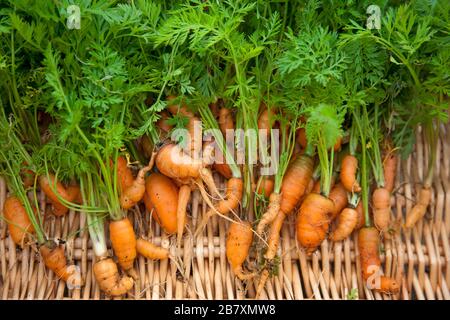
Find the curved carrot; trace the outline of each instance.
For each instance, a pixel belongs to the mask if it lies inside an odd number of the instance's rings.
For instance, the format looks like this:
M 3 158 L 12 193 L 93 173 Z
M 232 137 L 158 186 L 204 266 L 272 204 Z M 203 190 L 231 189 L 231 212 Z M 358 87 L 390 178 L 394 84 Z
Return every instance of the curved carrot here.
M 431 201 L 431 197 L 432 193 L 431 188 L 429 188 L 423 187 L 420 191 L 418 201 L 411 210 L 407 213 L 406 218 L 405 227 L 407 228 L 411 228 L 425 215 L 427 208 Z
M 149 259 L 156 260 L 161 260 L 168 259 L 169 257 L 169 252 L 166 248 L 159 247 L 152 243 L 146 240 L 142 239 L 137 239 L 136 246 L 137 252 L 141 255 Z
M 356 157 L 352 155 L 347 155 L 343 158 L 342 162 L 340 175 L 340 179 L 347 191 L 352 192 L 360 192 L 361 188 L 356 178 L 356 173 L 358 166 L 358 161 Z
M 358 222 L 358 212 L 353 208 L 344 208 L 339 215 L 337 227 L 331 235 L 330 238 L 333 241 L 341 241 L 347 238 L 352 232 L 355 228 Z
M 348 204 L 347 192 L 342 183 L 338 183 L 338 184 L 334 186 L 331 190 L 328 198 L 332 200 L 334 204 L 334 209 L 330 217 L 331 220 L 335 219 Z
M 120 296 L 126 294 L 133 286 L 134 282 L 132 278 L 127 276 L 120 277 L 118 269 L 116 264 L 111 258 L 107 258 L 96 262 L 94 265 L 93 270 L 95 278 L 99 285 L 100 289 L 109 295 L 114 296 Z
M 390 193 L 386 188 L 377 188 L 373 193 L 372 197 L 373 209 L 373 213 L 374 223 L 378 230 L 385 232 L 387 232 L 389 227 L 390 221 L 390 216 L 391 206 L 390 202 L 391 198 Z
M 117 256 L 118 262 L 122 269 L 134 277 L 133 265 L 137 254 L 136 249 L 136 238 L 134 230 L 132 225 L 129 219 L 126 217 L 120 220 L 114 220 L 110 222 L 109 226 L 110 238 L 113 250 L 116 256 Z
M 14 243 L 22 247 L 23 247 L 25 241 L 28 234 L 33 234 L 35 230 L 32 224 L 24 207 L 21 202 L 16 196 L 10 196 L 5 200 L 3 209 L 4 217 L 8 225 L 9 233 Z
M 146 193 L 155 210 L 158 219 L 157 221 L 165 231 L 170 234 L 176 233 L 178 229 L 177 226 L 177 213 L 179 194 L 178 188 L 171 179 L 159 173 L 152 173 L 146 180 Z
M 57 277 L 74 286 L 81 286 L 82 284 L 81 276 L 74 267 L 67 266 L 67 261 L 65 255 L 64 249 L 61 245 L 53 247 L 46 245 L 42 245 L 39 250 L 42 257 L 45 265 L 57 275 Z
M 380 242 L 378 230 L 375 228 L 369 227 L 371 228 L 363 228 L 359 231 L 358 238 L 358 244 L 362 274 L 364 281 L 371 286 L 370 288 L 383 293 L 397 293 L 399 290 L 399 285 L 394 279 L 379 275 L 381 266 L 381 262 L 379 256 L 379 244 Z
M 329 227 L 329 217 L 334 209 L 334 205 L 333 201 L 319 194 L 313 193 L 309 193 L 298 210 L 298 215 L 296 223 L 297 237 L 300 244 L 307 249 L 307 253 L 310 254 L 315 251 L 325 238 Z
M 266 226 L 273 222 L 280 211 L 280 206 L 282 195 L 274 192 L 270 195 L 268 208 L 261 218 L 258 224 L 256 232 L 260 235 L 264 232 Z
M 239 279 L 244 280 L 252 278 L 255 274 L 246 274 L 243 272 L 242 265 L 246 259 L 249 253 L 250 248 L 253 240 L 253 232 L 251 226 L 251 224 L 247 221 L 243 222 L 235 222 L 231 223 L 228 232 L 226 243 L 226 253 L 227 259 L 231 266 L 232 271 Z

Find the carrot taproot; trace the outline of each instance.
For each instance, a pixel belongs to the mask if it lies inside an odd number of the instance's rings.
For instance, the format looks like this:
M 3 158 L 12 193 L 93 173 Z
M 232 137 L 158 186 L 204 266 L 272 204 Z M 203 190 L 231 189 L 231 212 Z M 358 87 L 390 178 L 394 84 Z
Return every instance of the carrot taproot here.
M 120 220 L 114 220 L 110 222 L 109 226 L 110 238 L 113 250 L 116 256 L 117 256 L 118 262 L 122 269 L 124 270 L 133 277 L 136 277 L 135 272 L 133 269 L 133 265 L 137 254 L 136 249 L 136 238 L 134 230 L 130 220 L 126 217 Z
M 298 211 L 297 219 L 296 223 L 297 239 L 302 246 L 302 247 L 306 248 L 307 253 L 310 254 L 315 251 L 325 238 L 329 228 L 329 218 L 334 209 L 334 204 L 332 200 L 316 193 L 309 193 L 303 201 Z
M 159 173 L 152 173 L 146 180 L 146 193 L 155 211 L 158 218 L 157 221 L 165 231 L 170 234 L 176 233 L 178 229 L 177 224 L 177 213 L 179 194 L 178 188 L 171 179 L 164 175 Z
M 145 191 L 145 177 L 146 173 L 150 171 L 153 167 L 155 159 L 156 153 L 153 153 L 150 160 L 148 165 L 140 169 L 138 173 L 136 178 L 131 185 L 121 192 L 120 199 L 120 203 L 122 208 L 126 210 L 129 209 L 142 199 L 144 195 Z
M 227 181 L 227 185 L 226 190 L 225 197 L 218 202 L 218 203 L 214 205 L 214 208 L 209 209 L 203 217 L 199 224 L 195 233 L 195 237 L 196 236 L 201 233 L 211 217 L 218 212 L 220 215 L 224 215 L 232 211 L 238 207 L 243 195 L 243 182 L 241 178 L 233 177 Z
M 244 274 L 242 266 L 248 256 L 249 252 L 253 239 L 253 231 L 250 222 L 246 221 L 240 222 L 236 222 L 236 221 L 230 224 L 227 236 L 226 245 L 226 253 L 227 259 L 231 266 L 232 271 L 239 279 L 244 280 L 252 278 L 255 274 L 254 273 Z
M 390 224 L 391 198 L 390 192 L 385 188 L 381 187 L 374 190 L 372 197 L 373 211 L 373 215 L 374 223 L 377 229 L 383 232 L 387 232 Z
M 122 156 L 118 156 L 117 161 L 117 175 L 119 187 L 119 189 L 121 192 L 126 189 L 132 185 L 134 180 L 133 175 L 129 167 L 128 166 L 126 158 Z M 113 165 L 113 163 L 111 160 L 111 165 Z
M 126 276 L 120 277 L 118 268 L 115 262 L 110 258 L 106 258 L 98 261 L 94 264 L 93 270 L 95 278 L 101 290 L 105 292 L 107 295 L 114 296 L 121 296 L 127 293 L 133 287 L 134 283 L 133 278 Z
M 358 213 L 357 224 L 355 227 L 355 230 L 358 230 L 362 228 L 365 224 L 365 217 L 363 208 L 362 201 L 359 201 L 359 202 L 355 209 L 356 209 L 357 213 Z
M 280 233 L 283 223 L 287 216 L 284 212 L 280 211 L 273 221 L 272 222 L 270 226 L 269 233 L 267 239 L 267 249 L 264 255 L 265 259 L 270 260 L 274 259 L 275 256 L 278 249 L 279 242 L 280 238 Z
M 344 240 L 350 235 L 355 228 L 358 222 L 358 213 L 355 208 L 348 207 L 343 209 L 340 213 L 338 218 L 338 222 L 336 228 L 330 236 L 330 239 L 335 242 Z
M 419 197 L 418 201 L 408 213 L 407 212 L 405 226 L 407 228 L 411 228 L 424 216 L 431 201 L 432 192 L 430 187 L 422 187 L 419 193 Z
M 143 256 L 149 259 L 156 260 L 161 260 L 168 259 L 169 257 L 169 252 L 167 249 L 157 246 L 151 242 L 140 238 L 136 240 L 136 248 L 138 253 Z
M 39 250 L 44 262 L 45 266 L 56 274 L 57 277 L 63 280 L 67 283 L 73 286 L 82 286 L 82 280 L 81 275 L 74 266 L 68 266 L 67 261 L 65 255 L 65 251 L 62 245 L 45 244 L 40 246 Z
M 338 183 L 332 188 L 328 197 L 328 198 L 332 200 L 334 204 L 334 209 L 330 217 L 331 220 L 335 219 L 339 214 L 347 205 L 348 203 L 347 192 L 342 183 Z
M 360 192 L 361 188 L 356 178 L 356 173 L 358 166 L 358 159 L 354 156 L 349 154 L 344 157 L 342 161 L 341 169 L 340 174 L 340 179 L 347 191 L 352 192 Z
M 191 187 L 187 185 L 182 185 L 179 190 L 178 196 L 177 215 L 176 213 L 177 219 L 177 245 L 179 249 L 181 246 L 181 242 L 185 224 L 186 224 L 186 208 L 188 204 L 190 198 L 191 192 Z
M 28 234 L 33 234 L 35 230 L 29 218 L 25 208 L 21 202 L 16 196 L 10 196 L 5 200 L 3 209 L 4 217 L 8 225 L 9 233 L 14 243 L 22 247 L 23 247 Z
M 366 286 L 377 291 L 385 293 L 397 293 L 399 290 L 399 284 L 393 279 L 380 275 L 381 263 L 379 255 L 379 247 L 380 241 L 378 229 L 371 227 L 361 228 L 358 234 L 358 246 L 360 257 L 360 261 L 363 279 L 366 283 Z
M 227 130 L 232 130 L 234 129 L 234 125 L 233 116 L 231 110 L 227 108 L 223 107 L 219 109 L 219 114 L 218 123 L 219 127 L 222 132 L 222 133 L 225 137 L 226 135 Z
M 384 182 L 384 188 L 391 192 L 393 191 L 395 183 L 396 172 L 397 168 L 398 156 L 395 152 L 390 152 L 385 158 L 383 162 Z

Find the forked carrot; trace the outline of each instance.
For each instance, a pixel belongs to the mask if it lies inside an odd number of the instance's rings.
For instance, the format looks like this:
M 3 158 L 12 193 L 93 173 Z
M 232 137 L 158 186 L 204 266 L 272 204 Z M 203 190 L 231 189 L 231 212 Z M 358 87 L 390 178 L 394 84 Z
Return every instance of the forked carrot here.
M 120 296 L 126 294 L 133 286 L 134 282 L 132 278 L 127 276 L 120 277 L 118 269 L 116 263 L 110 258 L 105 258 L 107 259 L 102 259 L 94 264 L 93 270 L 95 278 L 101 290 L 107 294 L 113 296 Z

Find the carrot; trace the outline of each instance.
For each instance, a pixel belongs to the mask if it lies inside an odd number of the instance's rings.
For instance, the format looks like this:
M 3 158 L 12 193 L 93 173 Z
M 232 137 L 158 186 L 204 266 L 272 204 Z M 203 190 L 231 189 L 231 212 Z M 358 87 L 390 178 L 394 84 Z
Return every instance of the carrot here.
M 267 211 L 264 213 L 259 222 L 256 230 L 257 234 L 261 235 L 264 231 L 267 225 L 269 225 L 279 214 L 280 210 L 280 206 L 282 195 L 274 192 L 275 193 L 270 194 L 269 203 Z
M 173 126 L 168 123 L 168 118 L 169 120 L 170 115 L 167 111 L 163 110 L 160 114 L 161 116 L 156 123 L 156 126 L 162 131 L 166 133 L 170 132 L 172 130 Z
M 333 148 L 335 152 L 339 151 L 340 150 L 342 145 L 343 139 L 342 137 L 338 137 L 338 139 L 337 139 L 335 144 Z
M 186 224 L 186 208 L 188 204 L 190 198 L 191 192 L 191 187 L 187 185 L 182 185 L 179 190 L 178 199 L 177 212 L 176 217 L 177 215 L 177 245 L 179 249 L 181 246 L 181 242 L 185 224 Z
M 411 228 L 425 215 L 427 208 L 431 201 L 431 194 L 432 196 L 431 188 L 423 187 L 420 191 L 418 201 L 411 210 L 407 213 L 406 218 L 405 227 L 407 228 Z
M 286 217 L 286 215 L 281 211 L 280 211 L 273 221 L 270 227 L 269 234 L 267 240 L 267 244 L 268 244 L 266 252 L 264 256 L 267 260 L 272 260 L 275 256 L 277 251 L 280 238 L 280 232 L 284 221 Z
M 57 216 L 61 216 L 67 213 L 70 210 L 59 200 L 58 196 L 67 201 L 71 202 L 75 200 L 67 191 L 66 189 L 60 181 L 56 181 L 56 177 L 50 173 L 47 175 L 43 175 L 39 177 L 40 188 L 49 199 L 55 210 L 52 212 Z M 56 192 L 52 191 L 56 189 Z
M 284 175 L 281 188 L 282 197 L 280 207 L 281 211 L 287 215 L 290 214 L 301 198 L 305 193 L 311 179 L 313 171 L 314 163 L 312 158 L 306 155 L 301 155 L 292 162 Z
M 348 204 L 347 193 L 347 192 L 342 183 L 338 183 L 338 184 L 334 186 L 331 190 L 328 198 L 332 200 L 334 204 L 334 209 L 330 217 L 331 220 L 335 219 L 347 205 Z
M 363 209 L 362 201 L 359 201 L 359 202 L 356 208 L 355 208 L 358 214 L 357 225 L 355 226 L 355 230 L 359 230 L 361 228 L 365 225 L 365 217 Z
M 300 244 L 307 249 L 307 253 L 310 254 L 315 251 L 325 238 L 329 227 L 329 217 L 332 213 L 334 209 L 334 205 L 333 201 L 319 194 L 311 193 L 306 196 L 298 211 L 298 215 L 296 223 L 297 237 Z
M 116 264 L 111 258 L 107 258 L 96 262 L 94 265 L 93 270 L 95 278 L 101 290 L 107 294 L 113 296 L 120 296 L 124 294 L 132 288 L 134 283 L 133 279 L 127 276 L 120 277 L 118 269 Z
M 258 187 L 256 191 L 257 194 L 262 195 L 266 198 L 269 198 L 273 191 L 274 187 L 274 181 L 272 177 L 265 176 L 261 176 L 259 179 L 258 183 Z
M 195 179 L 200 176 L 200 171 L 203 167 L 203 163 L 199 161 L 193 159 L 189 156 L 183 153 L 181 149 L 178 145 L 174 144 L 169 144 L 162 147 L 158 152 L 156 158 L 156 165 L 159 171 L 163 174 L 171 178 L 184 179 L 192 178 Z
M 200 232 L 202 232 L 209 220 L 214 214 L 219 213 L 220 215 L 224 215 L 232 211 L 238 207 L 240 202 L 242 198 L 243 190 L 243 182 L 241 178 L 233 177 L 227 181 L 227 185 L 225 198 L 219 201 L 213 208 L 209 209 L 200 222 L 195 233 L 196 237 Z
M 244 222 L 235 222 L 231 223 L 228 232 L 226 243 L 226 253 L 227 259 L 231 266 L 232 271 L 239 279 L 244 280 L 252 278 L 255 274 L 254 273 L 246 274 L 243 272 L 242 265 L 246 259 L 249 253 L 250 248 L 253 240 L 253 231 L 250 222 L 246 221 Z
M 391 192 L 393 191 L 395 183 L 396 172 L 397 168 L 398 156 L 395 152 L 390 152 L 385 158 L 383 162 L 384 180 L 384 188 Z
M 141 255 L 149 259 L 156 260 L 163 260 L 169 258 L 169 252 L 166 248 L 159 247 L 148 241 L 143 239 L 137 239 L 136 246 L 137 252 Z
M 385 293 L 397 293 L 399 290 L 399 284 L 394 280 L 384 276 L 380 276 L 381 261 L 379 255 L 379 246 L 380 242 L 378 230 L 372 227 L 361 228 L 358 235 L 358 245 L 360 256 L 360 260 L 363 278 L 370 289 Z M 372 280 L 375 280 L 373 284 Z
M 152 173 L 146 180 L 146 193 L 155 210 L 158 219 L 157 221 L 166 232 L 170 234 L 177 232 L 177 211 L 179 195 L 178 189 L 171 179 L 159 173 Z
M 160 225 L 161 225 L 161 222 L 152 203 L 151 203 L 149 195 L 145 192 L 143 197 L 143 201 L 146 208 L 149 213 L 151 213 L 153 219 Z M 146 188 L 147 190 L 147 187 Z
M 333 241 L 341 241 L 347 238 L 352 232 L 355 228 L 358 222 L 358 213 L 356 209 L 350 207 L 342 210 L 342 211 L 339 215 L 337 227 L 331 235 L 330 238 Z
M 125 190 L 132 185 L 134 180 L 133 175 L 129 167 L 128 167 L 126 158 L 120 155 L 117 159 L 117 175 L 118 179 L 119 187 L 121 191 Z M 112 162 L 111 160 L 111 164 L 112 166 Z
M 314 184 L 313 189 L 310 191 L 316 193 L 321 193 L 321 184 L 320 179 L 317 179 Z M 333 188 L 336 180 L 336 176 L 334 175 L 333 175 L 330 182 L 330 188 Z
M 154 162 L 156 154 L 153 153 L 150 160 L 148 165 L 140 169 L 136 178 L 130 186 L 123 190 L 120 196 L 120 203 L 123 209 L 128 209 L 135 205 L 135 204 L 141 200 L 144 195 L 145 191 L 145 177 L 146 173 L 152 169 Z
M 385 188 L 377 188 L 373 193 L 372 197 L 373 209 L 373 213 L 374 223 L 378 230 L 383 232 L 387 232 L 389 227 L 390 221 L 390 213 L 391 209 L 390 198 L 390 192 Z
M 33 226 L 24 207 L 21 202 L 17 197 L 13 196 L 9 196 L 5 201 L 3 210 L 4 214 L 8 227 L 9 233 L 14 243 L 22 247 L 23 247 L 25 241 L 28 234 L 32 234 L 35 231 Z
M 117 256 L 119 265 L 128 273 L 133 276 L 134 276 L 133 264 L 137 254 L 136 251 L 136 238 L 134 230 L 132 225 L 129 219 L 126 217 L 120 220 L 114 220 L 110 222 L 109 227 L 110 236 L 112 247 L 116 256 Z
M 270 131 L 272 127 L 270 123 L 270 120 L 275 116 L 275 112 L 271 109 L 270 110 L 266 108 L 260 115 L 258 119 L 258 129 L 261 130 L 265 130 L 265 133 L 267 137 L 270 136 Z
M 32 170 L 24 168 L 23 167 L 20 171 L 20 175 L 24 186 L 26 188 L 33 186 L 35 178 L 35 174 Z M 24 164 L 25 166 L 25 163 Z
M 54 272 L 57 276 L 57 277 L 74 286 L 82 286 L 82 281 L 81 276 L 73 266 L 67 266 L 67 262 L 63 246 L 59 245 L 55 247 L 51 245 L 45 244 L 40 247 L 40 253 L 43 259 L 45 266 Z
M 234 129 L 234 125 L 232 113 L 230 109 L 223 107 L 219 109 L 219 117 L 218 121 L 219 127 L 222 132 L 222 133 L 225 137 L 226 135 L 227 130 L 232 130 Z
M 340 176 L 340 180 L 348 192 L 360 192 L 361 188 L 356 178 L 356 173 L 358 166 L 358 161 L 356 157 L 352 155 L 346 155 L 342 161 Z

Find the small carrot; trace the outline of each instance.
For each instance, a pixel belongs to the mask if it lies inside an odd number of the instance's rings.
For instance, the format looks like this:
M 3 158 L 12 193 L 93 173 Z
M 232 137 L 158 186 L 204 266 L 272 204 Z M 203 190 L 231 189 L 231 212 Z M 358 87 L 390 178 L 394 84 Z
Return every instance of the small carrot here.
M 222 133 L 225 137 L 226 135 L 227 130 L 233 130 L 234 128 L 234 123 L 232 113 L 230 109 L 223 107 L 219 109 L 219 117 L 218 121 L 219 127 L 222 132 Z
M 329 197 L 333 202 L 334 204 L 334 209 L 330 217 L 331 220 L 334 220 L 348 204 L 347 193 L 347 192 L 342 183 L 339 183 L 333 187 L 330 192 Z
M 407 228 L 411 228 L 424 216 L 431 201 L 431 197 L 432 193 L 431 188 L 423 187 L 420 191 L 418 201 L 411 210 L 407 213 L 406 218 L 405 227 Z
M 126 158 L 120 155 L 117 159 L 117 175 L 120 191 L 126 190 L 126 189 L 132 185 L 134 180 L 133 175 L 129 167 L 128 167 Z M 111 165 L 113 165 L 112 161 L 111 160 Z
M 126 294 L 133 286 L 134 282 L 132 278 L 127 276 L 120 277 L 118 269 L 116 264 L 111 258 L 107 258 L 96 262 L 94 265 L 93 270 L 95 278 L 100 287 L 100 289 L 109 295 L 114 296 L 120 296 Z
M 309 193 L 298 210 L 298 215 L 296 223 L 297 237 L 300 244 L 307 249 L 307 253 L 310 254 L 315 251 L 325 238 L 329 227 L 329 217 L 334 209 L 334 205 L 333 201 L 319 194 L 313 193 Z
M 167 233 L 172 234 L 177 232 L 177 213 L 179 194 L 178 188 L 171 179 L 160 173 L 152 173 L 146 180 L 146 193 L 149 200 L 153 206 L 160 225 Z
M 136 178 L 130 186 L 123 190 L 120 196 L 120 203 L 123 209 L 128 210 L 143 198 L 145 191 L 145 177 L 146 173 L 150 171 L 153 167 L 154 162 L 156 154 L 154 152 L 151 157 L 150 161 L 148 165 L 140 169 Z
M 141 255 L 149 259 L 156 260 L 161 260 L 168 259 L 169 257 L 169 252 L 166 248 L 159 247 L 152 243 L 146 240 L 139 238 L 141 239 L 137 239 L 136 246 L 137 252 Z
M 177 215 L 177 245 L 179 249 L 181 246 L 181 242 L 185 224 L 186 224 L 186 208 L 189 202 L 190 197 L 191 193 L 191 187 L 187 185 L 182 185 L 179 190 L 178 196 Z
M 385 158 L 383 162 L 384 180 L 384 188 L 385 188 L 390 192 L 392 192 L 394 188 L 397 168 L 398 156 L 395 152 L 390 152 Z
M 381 261 L 379 257 L 379 248 L 380 240 L 378 230 L 372 227 L 366 227 L 361 229 L 360 230 L 358 236 L 358 247 L 360 255 L 360 260 L 363 278 L 367 285 L 369 283 L 369 288 L 385 293 L 397 293 L 399 290 L 399 284 L 394 280 L 384 276 L 380 276 Z
M 14 243 L 22 247 L 23 246 L 28 234 L 33 234 L 35 230 L 32 224 L 24 207 L 21 202 L 17 197 L 13 196 L 9 196 L 5 201 L 3 210 L 4 214 L 8 227 L 9 233 Z
M 360 192 L 361 188 L 356 178 L 356 173 L 358 166 L 358 161 L 356 157 L 352 155 L 347 155 L 343 158 L 342 162 L 340 175 L 340 179 L 347 191 L 352 192 Z
M 357 224 L 358 220 L 358 213 L 355 208 L 350 207 L 343 209 L 341 213 L 339 214 L 337 227 L 331 235 L 330 238 L 333 241 L 341 241 L 347 238 L 352 232 L 355 228 Z
M 372 195 L 373 213 L 374 223 L 378 230 L 383 232 L 387 232 L 390 224 L 390 216 L 391 206 L 390 202 L 391 198 L 390 192 L 385 188 L 376 188 Z
M 249 274 L 245 274 L 243 271 L 242 266 L 248 256 L 249 252 L 253 239 L 253 231 L 250 222 L 246 221 L 244 222 L 235 222 L 231 223 L 228 232 L 226 243 L 226 253 L 227 259 L 231 266 L 232 271 L 239 279 L 244 280 L 252 278 L 255 274 L 253 273 Z
M 271 108 L 270 111 L 266 107 L 263 112 L 260 115 L 258 119 L 258 129 L 261 130 L 265 130 L 266 136 L 269 137 L 270 135 L 270 131 L 272 128 L 270 121 L 272 118 L 272 122 L 275 115 L 275 113 Z
M 51 202 L 57 210 L 53 212 L 55 215 L 60 216 L 66 214 L 69 210 L 59 199 L 59 197 L 71 203 L 74 199 L 68 194 L 66 189 L 60 181 L 56 181 L 56 177 L 50 173 L 47 175 L 40 175 L 39 180 L 40 187 L 44 194 L 49 198 Z
M 62 245 L 55 246 L 47 244 L 43 244 L 39 249 L 44 262 L 45 266 L 54 272 L 57 276 L 57 277 L 74 286 L 82 286 L 82 281 L 81 276 L 73 266 L 67 266 L 67 261 L 65 255 L 64 249 Z
M 358 214 L 357 225 L 355 226 L 355 230 L 359 230 L 361 228 L 365 225 L 365 218 L 362 202 L 363 201 L 359 201 L 359 202 L 356 208 L 355 208 Z
M 113 250 L 118 259 L 119 266 L 133 277 L 135 276 L 133 268 L 133 264 L 137 254 L 136 251 L 136 238 L 134 230 L 132 225 L 129 219 L 126 217 L 120 220 L 114 220 L 110 222 L 109 226 L 110 238 Z

